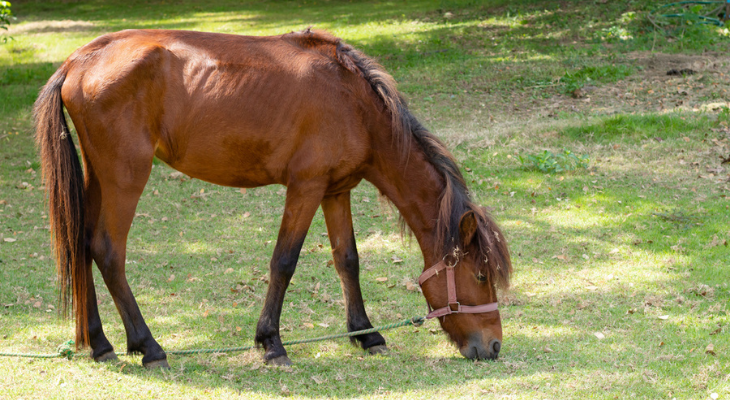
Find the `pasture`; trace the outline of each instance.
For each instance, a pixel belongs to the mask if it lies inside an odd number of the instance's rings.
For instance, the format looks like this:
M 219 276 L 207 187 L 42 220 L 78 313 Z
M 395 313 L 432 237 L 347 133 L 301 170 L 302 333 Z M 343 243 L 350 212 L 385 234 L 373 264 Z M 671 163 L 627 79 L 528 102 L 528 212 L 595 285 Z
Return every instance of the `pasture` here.
M 511 289 L 499 295 L 505 340 L 498 361 L 464 360 L 435 322 L 384 332 L 391 354 L 370 356 L 344 339 L 287 347 L 293 367 L 271 368 L 262 363 L 262 351 L 169 357 L 170 370 L 144 370 L 138 356 L 121 356 L 119 362 L 97 364 L 81 353 L 72 360 L 0 358 L 0 397 L 5 398 L 425 398 L 678 398 L 730 398 L 730 339 L 728 313 L 730 294 L 730 165 L 721 161 L 730 157 L 730 39 L 727 29 L 677 23 L 658 33 L 646 18 L 655 1 L 449 1 L 367 2 L 329 1 L 286 2 L 174 1 L 14 1 L 15 20 L 6 35 L 13 38 L 0 46 L 0 352 L 50 353 L 73 336 L 73 325 L 58 318 L 56 281 L 31 111 L 39 89 L 68 54 L 101 34 L 128 28 L 184 29 L 253 35 L 276 35 L 313 26 L 330 32 L 378 60 L 396 78 L 415 115 L 448 145 L 460 164 L 476 202 L 489 208 L 510 243 L 514 272 Z M 127 276 L 153 335 L 166 350 L 231 347 L 251 344 L 268 282 L 267 271 L 283 210 L 285 187 L 273 186 L 244 190 L 213 185 L 185 176 L 156 161 L 128 237 Z M 354 192 L 352 206 L 366 309 L 375 326 L 426 314 L 425 300 L 414 284 L 424 266 L 416 241 L 400 235 L 397 210 L 380 199 L 374 186 L 364 182 Z M 321 209 L 310 228 L 282 314 L 282 340 L 302 339 L 344 331 L 344 307 Z M 118 353 L 125 350 L 125 333 L 111 298 L 95 270 L 99 306 L 106 333 Z M 585 167 L 549 170 L 552 160 L 559 164 L 588 155 Z M 578 158 L 559 157 L 567 149 Z M 694 72 L 667 75 L 670 70 Z

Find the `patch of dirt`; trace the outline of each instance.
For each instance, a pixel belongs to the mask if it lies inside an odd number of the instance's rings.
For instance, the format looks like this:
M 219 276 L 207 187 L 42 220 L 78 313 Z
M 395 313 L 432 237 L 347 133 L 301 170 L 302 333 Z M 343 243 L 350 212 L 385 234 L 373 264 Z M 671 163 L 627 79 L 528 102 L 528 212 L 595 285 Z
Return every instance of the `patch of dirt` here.
M 60 21 L 50 20 L 42 20 L 40 21 L 35 21 L 10 25 L 8 31 L 9 35 L 20 34 L 58 33 L 71 32 L 83 32 L 92 31 L 97 27 L 94 23 L 87 21 L 82 21 L 64 20 Z
M 628 63 L 638 69 L 636 73 L 616 83 L 597 86 L 587 86 L 578 93 L 579 98 L 561 94 L 538 102 L 534 98 L 510 99 L 513 106 L 509 113 L 515 118 L 514 114 L 529 115 L 540 114 L 547 117 L 556 117 L 561 111 L 598 114 L 633 113 L 675 111 L 716 111 L 724 107 L 730 107 L 730 56 L 713 53 L 699 55 L 663 54 L 644 52 L 627 54 Z M 667 75 L 670 70 L 679 71 L 690 70 L 695 73 L 689 74 Z

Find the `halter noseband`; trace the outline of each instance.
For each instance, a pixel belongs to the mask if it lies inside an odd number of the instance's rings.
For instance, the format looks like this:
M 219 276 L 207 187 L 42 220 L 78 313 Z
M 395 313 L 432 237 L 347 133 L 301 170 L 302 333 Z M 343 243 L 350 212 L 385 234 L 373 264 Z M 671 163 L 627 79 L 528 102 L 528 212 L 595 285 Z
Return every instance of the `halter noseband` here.
M 418 280 L 419 286 L 422 286 L 425 281 L 434 276 L 437 276 L 442 270 L 446 269 L 446 273 L 448 300 L 448 304 L 444 307 L 434 310 L 428 302 L 429 314 L 425 317 L 428 319 L 442 317 L 450 314 L 463 313 L 485 313 L 498 310 L 498 306 L 497 302 L 473 306 L 462 305 L 457 301 L 455 284 L 454 271 L 456 264 L 452 265 L 448 264 L 443 260 L 424 271 L 420 276 Z

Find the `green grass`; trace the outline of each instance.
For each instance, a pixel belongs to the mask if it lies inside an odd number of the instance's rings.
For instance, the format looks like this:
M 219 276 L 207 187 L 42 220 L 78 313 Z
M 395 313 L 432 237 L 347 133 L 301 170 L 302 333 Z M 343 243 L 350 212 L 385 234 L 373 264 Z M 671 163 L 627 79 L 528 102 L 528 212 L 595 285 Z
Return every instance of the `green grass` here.
M 123 357 L 121 362 L 99 365 L 80 355 L 74 361 L 0 358 L 0 398 L 26 398 L 298 398 L 702 398 L 730 396 L 730 341 L 728 334 L 730 207 L 727 164 L 720 170 L 719 156 L 730 156 L 728 108 L 695 108 L 658 111 L 642 98 L 650 87 L 625 89 L 646 72 L 632 57 L 653 51 L 681 56 L 727 52 L 728 38 L 715 28 L 669 24 L 657 33 L 644 17 L 656 2 L 511 1 L 307 2 L 239 2 L 215 0 L 204 3 L 188 1 L 30 1 L 13 3 L 12 41 L 0 46 L 0 351 L 50 352 L 73 335 L 72 326 L 57 319 L 55 283 L 37 155 L 33 146 L 31 108 L 39 89 L 54 70 L 76 48 L 106 32 L 129 28 L 191 29 L 257 35 L 282 33 L 312 26 L 329 30 L 378 59 L 395 76 L 417 115 L 452 147 L 477 202 L 489 207 L 510 241 L 515 271 L 512 290 L 499 295 L 506 339 L 498 362 L 464 361 L 434 323 L 384 333 L 393 354 L 370 358 L 344 340 L 289 347 L 293 369 L 270 369 L 262 365 L 259 350 L 231 355 L 170 357 L 170 371 L 145 371 L 138 357 Z M 127 275 L 153 334 L 167 350 L 251 345 L 266 286 L 265 279 L 283 207 L 283 188 L 271 186 L 242 192 L 180 177 L 156 162 L 129 235 Z M 375 188 L 363 183 L 352 196 L 366 307 L 375 325 L 425 313 L 423 297 L 404 284 L 417 278 L 424 265 L 415 241 L 399 238 L 396 211 L 379 203 Z M 324 335 L 344 330 L 344 308 L 321 213 L 313 221 L 282 316 L 284 340 Z M 518 156 L 564 150 L 591 157 L 589 168 L 548 174 L 522 169 Z M 609 111 L 594 98 L 596 106 L 565 95 L 567 86 L 589 85 L 601 90 L 636 93 L 632 104 Z M 109 293 L 95 274 L 104 329 L 118 351 L 125 351 L 125 335 Z M 712 101 L 727 101 L 720 73 L 702 72 L 706 76 L 657 83 L 676 93 L 679 85 L 700 84 L 717 88 Z M 543 110 L 557 103 L 568 103 L 550 116 Z
M 655 114 L 624 114 L 608 117 L 603 117 L 596 120 L 563 129 L 561 133 L 575 140 L 584 140 L 588 138 L 600 142 L 620 142 L 635 143 L 652 139 L 658 140 L 677 139 L 682 139 L 689 130 L 698 133 L 710 130 L 715 124 L 704 115 L 662 114 Z

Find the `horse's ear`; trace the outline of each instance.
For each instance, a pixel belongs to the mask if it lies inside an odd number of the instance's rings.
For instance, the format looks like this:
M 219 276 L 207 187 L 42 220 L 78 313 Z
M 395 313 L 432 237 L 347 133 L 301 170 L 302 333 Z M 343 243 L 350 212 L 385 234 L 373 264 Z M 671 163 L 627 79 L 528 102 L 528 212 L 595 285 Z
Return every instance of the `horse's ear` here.
M 464 247 L 469 245 L 473 239 L 478 227 L 477 222 L 476 216 L 473 211 L 469 210 L 461 217 L 459 224 L 459 231 L 462 243 Z

